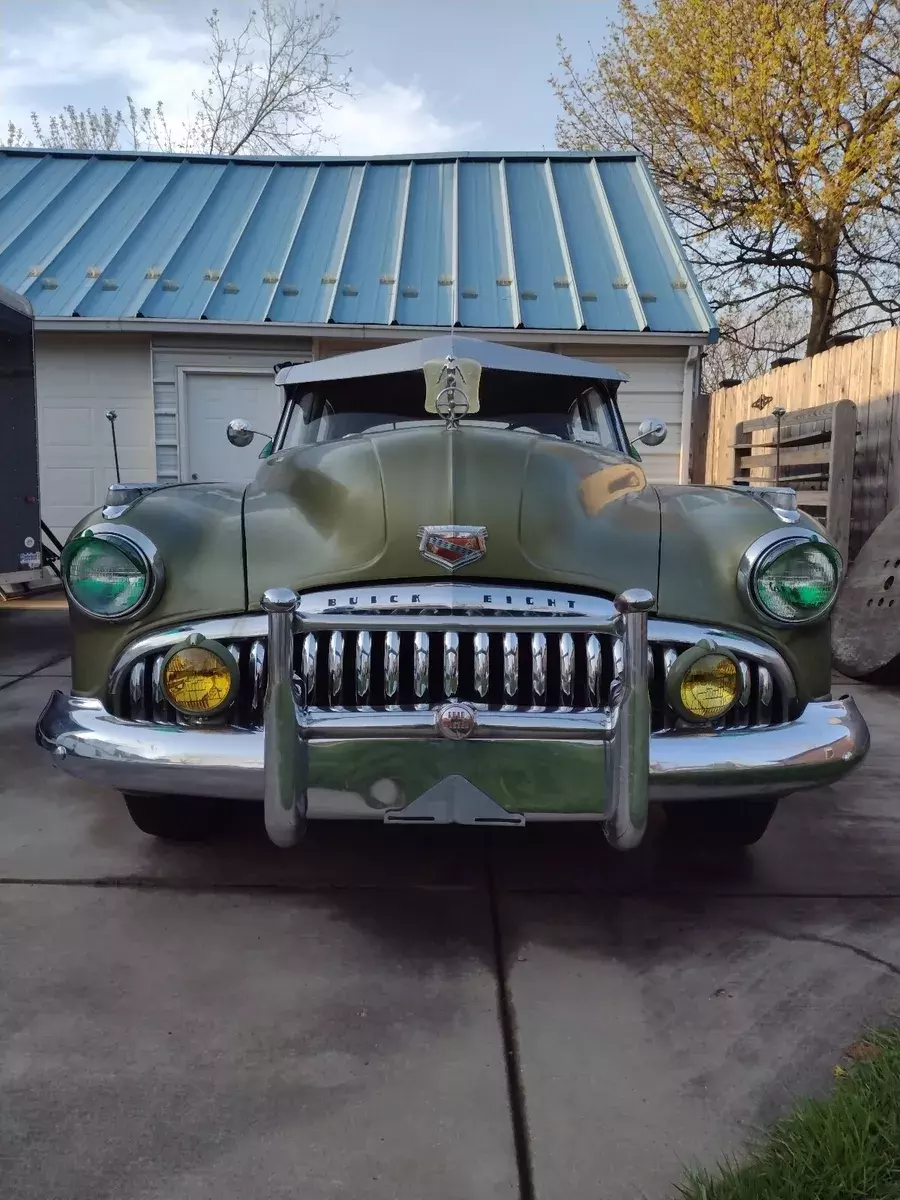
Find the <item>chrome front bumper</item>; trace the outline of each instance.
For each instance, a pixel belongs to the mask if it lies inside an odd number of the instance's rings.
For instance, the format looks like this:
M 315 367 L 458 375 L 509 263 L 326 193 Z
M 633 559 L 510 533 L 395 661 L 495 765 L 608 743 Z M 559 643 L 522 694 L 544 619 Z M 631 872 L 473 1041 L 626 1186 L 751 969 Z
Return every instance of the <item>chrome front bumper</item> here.
M 587 712 L 472 711 L 474 727 L 462 741 L 442 736 L 435 710 L 345 711 L 307 708 L 292 666 L 292 641 L 298 619 L 293 592 L 273 590 L 264 597 L 269 621 L 269 675 L 263 730 L 152 725 L 115 719 L 99 701 L 54 694 L 38 721 L 37 738 L 63 769 L 80 778 L 125 791 L 215 796 L 264 801 L 268 835 L 280 846 L 294 845 L 308 817 L 363 817 L 399 821 L 517 824 L 540 819 L 601 819 L 611 844 L 625 850 L 637 846 L 644 832 L 649 801 L 776 796 L 836 781 L 861 761 L 869 746 L 869 731 L 851 698 L 810 703 L 797 720 L 765 728 L 651 733 L 647 673 L 647 593 L 626 592 L 616 600 L 625 659 L 609 709 Z

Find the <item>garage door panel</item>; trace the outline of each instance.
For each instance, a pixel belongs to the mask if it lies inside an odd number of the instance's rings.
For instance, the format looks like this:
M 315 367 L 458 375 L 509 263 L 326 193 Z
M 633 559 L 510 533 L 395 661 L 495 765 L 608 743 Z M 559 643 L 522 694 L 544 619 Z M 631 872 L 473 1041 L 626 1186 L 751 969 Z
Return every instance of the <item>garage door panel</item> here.
M 183 455 L 183 474 L 185 478 L 205 481 L 247 483 L 254 477 L 259 466 L 258 455 L 264 444 L 264 438 L 256 438 L 249 448 L 235 448 L 228 442 L 226 432 L 228 421 L 238 417 L 247 420 L 254 429 L 273 435 L 281 411 L 282 397 L 271 372 L 238 374 L 186 372 L 184 393 L 186 446 Z

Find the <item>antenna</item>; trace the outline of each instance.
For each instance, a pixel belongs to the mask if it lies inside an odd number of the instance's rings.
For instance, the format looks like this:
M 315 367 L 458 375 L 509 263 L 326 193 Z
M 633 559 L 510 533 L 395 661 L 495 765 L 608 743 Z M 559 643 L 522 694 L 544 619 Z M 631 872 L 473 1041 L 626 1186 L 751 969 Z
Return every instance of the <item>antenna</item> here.
M 114 410 L 106 410 L 105 417 L 110 423 L 113 447 L 117 483 L 121 483 L 115 424 L 117 417 L 117 412 Z

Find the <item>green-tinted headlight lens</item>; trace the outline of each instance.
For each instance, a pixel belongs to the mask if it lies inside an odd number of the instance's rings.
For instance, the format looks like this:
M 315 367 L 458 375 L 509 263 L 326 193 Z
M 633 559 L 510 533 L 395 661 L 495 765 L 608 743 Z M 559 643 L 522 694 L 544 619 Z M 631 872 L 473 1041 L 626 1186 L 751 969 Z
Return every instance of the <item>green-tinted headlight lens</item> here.
M 89 538 L 74 549 L 65 566 L 66 582 L 72 597 L 85 609 L 100 616 L 121 616 L 137 606 L 144 596 L 150 581 L 149 572 L 140 553 L 123 539 Z
M 777 619 L 792 622 L 810 620 L 827 609 L 834 597 L 840 581 L 840 567 L 836 554 L 820 544 L 811 542 L 791 546 L 765 559 L 757 571 L 754 582 L 756 597 L 763 609 Z

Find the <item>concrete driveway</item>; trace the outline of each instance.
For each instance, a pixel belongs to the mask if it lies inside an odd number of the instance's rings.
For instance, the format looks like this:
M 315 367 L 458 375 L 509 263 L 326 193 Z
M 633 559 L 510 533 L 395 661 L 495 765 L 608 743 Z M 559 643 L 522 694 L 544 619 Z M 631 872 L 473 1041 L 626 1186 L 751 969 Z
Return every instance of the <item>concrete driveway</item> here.
M 872 729 L 874 747 L 866 766 L 843 786 L 786 802 L 759 848 L 729 862 L 675 857 L 655 835 L 633 856 L 615 855 L 594 828 L 472 831 L 317 825 L 296 853 L 273 849 L 249 808 L 226 838 L 208 847 L 164 847 L 136 832 L 115 793 L 89 788 L 55 771 L 33 742 L 33 721 L 52 688 L 67 686 L 65 613 L 0 609 L 0 1170 L 2 1194 L 18 1200 L 332 1200 L 494 1200 L 625 1200 L 672 1197 L 682 1165 L 741 1149 L 755 1125 L 779 1115 L 798 1094 L 827 1089 L 836 1058 L 866 1021 L 882 1019 L 897 1007 L 900 989 L 900 695 L 853 687 Z

